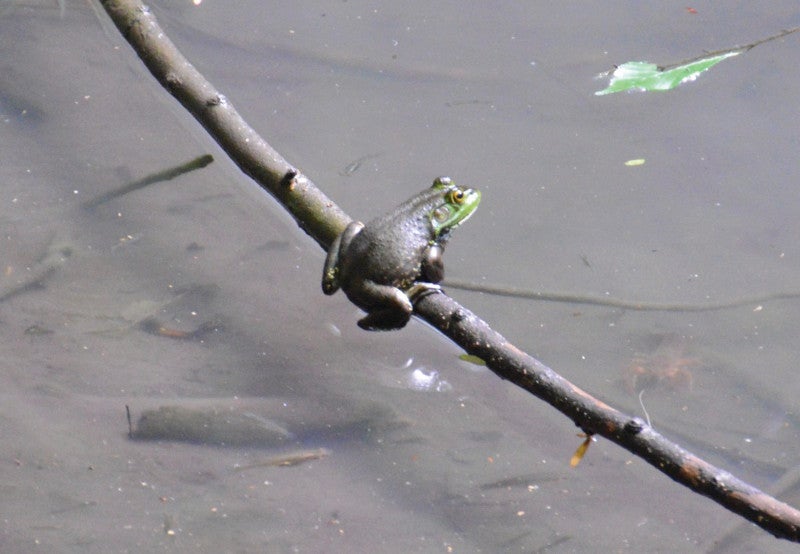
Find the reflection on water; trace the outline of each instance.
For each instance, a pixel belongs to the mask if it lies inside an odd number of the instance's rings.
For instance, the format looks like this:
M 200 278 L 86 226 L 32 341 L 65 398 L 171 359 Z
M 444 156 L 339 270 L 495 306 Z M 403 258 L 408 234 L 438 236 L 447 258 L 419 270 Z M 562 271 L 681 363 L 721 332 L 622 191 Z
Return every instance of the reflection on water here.
M 576 470 L 568 467 L 578 430 L 545 405 L 456 357 L 460 353 L 422 325 L 375 337 L 354 328 L 354 306 L 319 294 L 322 253 L 261 191 L 231 167 L 193 122 L 157 87 L 113 30 L 103 27 L 88 4 L 67 4 L 62 18 L 54 3 L 17 3 L 0 17 L 0 47 L 4 53 L 0 83 L 0 132 L 4 162 L 0 167 L 0 345 L 4 362 L 0 390 L 0 488 L 4 497 L 0 551 L 29 552 L 33 544 L 55 551 L 325 551 L 476 552 L 558 550 L 702 551 L 723 538 L 732 550 L 782 551 L 787 547 L 758 530 L 716 532 L 738 519 L 678 487 L 614 446 L 598 440 Z M 448 247 L 448 270 L 453 276 L 658 301 L 690 302 L 790 289 L 800 273 L 795 183 L 796 92 L 791 41 L 763 48 L 774 62 L 755 88 L 745 72 L 717 73 L 683 93 L 594 99 L 591 76 L 608 66 L 606 50 L 674 49 L 677 35 L 688 49 L 707 46 L 706 35 L 737 29 L 734 13 L 691 19 L 682 7 L 667 15 L 621 4 L 600 9 L 517 4 L 500 7 L 340 3 L 274 6 L 205 3 L 153 6 L 181 48 L 270 140 L 358 218 L 373 217 L 442 173 L 483 184 L 485 209 Z M 640 405 L 619 383 L 619 369 L 640 358 L 632 390 L 647 389 L 642 399 L 656 428 L 741 477 L 797 503 L 796 313 L 791 300 L 717 314 L 633 313 L 618 309 L 543 304 L 454 291 L 456 297 L 577 384 L 638 416 Z M 123 187 L 127 181 L 209 151 L 217 164 L 84 210 L 81 204 Z M 663 353 L 649 343 L 651 337 L 688 337 L 687 351 Z M 761 10 L 746 17 L 753 34 L 785 24 Z M 124 406 L 132 408 L 135 439 L 129 440 Z M 643 167 L 625 167 L 631 158 L 647 158 Z M 628 31 L 647 27 L 646 41 Z

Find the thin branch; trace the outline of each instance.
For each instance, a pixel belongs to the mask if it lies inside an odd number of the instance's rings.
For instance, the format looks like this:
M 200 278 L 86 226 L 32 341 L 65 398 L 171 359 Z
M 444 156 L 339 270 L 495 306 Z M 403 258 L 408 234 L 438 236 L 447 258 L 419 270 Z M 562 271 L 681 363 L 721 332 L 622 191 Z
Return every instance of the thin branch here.
M 518 287 L 480 283 L 448 278 L 443 282 L 443 286 L 458 289 L 485 293 L 500 296 L 543 301 L 592 305 L 640 311 L 704 312 L 705 311 L 717 311 L 752 305 L 782 299 L 795 299 L 800 297 L 800 291 L 783 291 L 759 294 L 726 300 L 695 303 L 665 302 L 663 303 L 628 300 L 611 297 L 569 293 L 538 291 Z
M 468 352 L 484 359 L 494 373 L 544 400 L 573 420 L 585 432 L 603 436 L 632 452 L 675 480 L 746 518 L 778 537 L 800 542 L 800 512 L 737 479 L 728 473 L 700 459 L 664 438 L 640 419 L 627 416 L 594 398 L 560 376 L 547 366 L 513 346 L 475 315 L 444 294 L 431 294 L 420 299 L 415 306 L 415 314 L 437 328 Z M 308 178 L 300 174 L 247 125 L 230 104 L 178 51 L 164 33 L 149 10 L 136 0 L 100 0 L 115 24 L 153 74 L 195 117 L 240 167 L 286 207 L 304 230 L 325 249 L 351 219 L 317 189 Z
M 743 45 L 707 52 L 701 55 L 663 66 L 659 66 L 659 70 L 663 71 L 689 64 L 693 62 L 702 60 L 724 54 L 735 52 L 739 53 L 746 52 L 762 44 L 782 38 L 798 31 L 800 27 L 793 27 L 795 28 L 786 29 L 774 35 Z

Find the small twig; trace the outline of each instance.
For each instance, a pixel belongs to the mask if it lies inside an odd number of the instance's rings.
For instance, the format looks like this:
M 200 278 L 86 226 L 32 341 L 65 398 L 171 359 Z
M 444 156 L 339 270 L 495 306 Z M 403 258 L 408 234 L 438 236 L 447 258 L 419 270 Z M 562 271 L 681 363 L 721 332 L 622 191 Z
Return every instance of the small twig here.
M 738 46 L 707 52 L 702 55 L 687 59 L 676 63 L 660 66 L 659 69 L 663 71 L 689 64 L 693 62 L 732 52 L 746 52 L 757 46 L 768 42 L 773 41 L 800 30 L 800 26 L 784 30 L 779 33 L 742 46 Z
M 47 278 L 71 256 L 73 252 L 69 245 L 57 242 L 51 242 L 43 256 L 33 265 L 20 271 L 20 276 L 13 274 L 0 279 L 0 302 L 40 284 Z
M 339 175 L 345 177 L 349 177 L 359 169 L 363 163 L 371 159 L 377 158 L 384 153 L 380 152 L 378 153 L 368 154 L 360 157 L 349 164 L 339 172 Z
M 213 156 L 206 154 L 183 164 L 161 171 L 148 175 L 141 179 L 132 182 L 113 190 L 100 195 L 83 203 L 84 208 L 92 208 L 116 198 L 158 182 L 167 181 L 189 172 L 203 168 L 213 162 Z
M 134 433 L 131 413 L 129 405 L 126 404 L 125 407 L 128 426 L 129 431 L 128 436 L 128 438 L 132 440 L 134 437 Z
M 262 461 L 242 466 L 235 466 L 234 471 L 239 472 L 255 468 L 276 467 L 292 467 L 297 466 L 306 462 L 322 459 L 330 455 L 331 451 L 326 448 L 316 448 L 318 449 L 303 450 L 284 453 L 274 456 Z

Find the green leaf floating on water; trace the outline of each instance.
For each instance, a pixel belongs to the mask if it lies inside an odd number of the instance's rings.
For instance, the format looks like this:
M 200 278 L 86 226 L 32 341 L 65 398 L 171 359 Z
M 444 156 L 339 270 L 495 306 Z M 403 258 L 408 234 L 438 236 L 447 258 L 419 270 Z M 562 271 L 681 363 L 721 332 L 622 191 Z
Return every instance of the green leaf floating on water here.
M 596 92 L 595 95 L 604 95 L 627 90 L 656 91 L 670 90 L 685 82 L 695 80 L 700 74 L 725 59 L 740 54 L 743 50 L 735 50 L 692 61 L 688 63 L 666 69 L 649 62 L 627 62 L 617 67 L 612 74 L 609 85 L 606 89 Z

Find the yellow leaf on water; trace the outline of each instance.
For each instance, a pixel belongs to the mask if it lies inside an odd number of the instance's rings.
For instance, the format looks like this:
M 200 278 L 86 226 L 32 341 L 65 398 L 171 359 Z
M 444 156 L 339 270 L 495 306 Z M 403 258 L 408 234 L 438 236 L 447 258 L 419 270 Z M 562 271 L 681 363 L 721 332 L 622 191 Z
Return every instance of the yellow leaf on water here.
M 474 365 L 485 366 L 486 364 L 484 360 L 476 356 L 464 353 L 464 354 L 459 355 L 459 359 L 474 364 Z
M 570 461 L 570 466 L 574 468 L 578 465 L 584 456 L 590 445 L 593 440 L 593 435 L 586 435 L 586 438 L 576 450 L 572 457 Z

